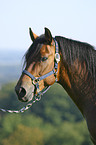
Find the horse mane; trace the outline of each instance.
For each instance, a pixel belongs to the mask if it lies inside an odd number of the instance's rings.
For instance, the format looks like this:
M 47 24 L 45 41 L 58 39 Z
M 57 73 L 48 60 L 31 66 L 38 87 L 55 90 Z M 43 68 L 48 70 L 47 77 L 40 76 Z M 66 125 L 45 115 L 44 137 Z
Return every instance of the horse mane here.
M 68 39 L 64 37 L 57 36 L 55 37 L 58 43 L 62 53 L 63 57 L 63 61 L 67 60 L 65 61 L 69 64 L 67 65 L 72 65 L 77 58 L 81 63 L 82 65 L 83 61 L 85 61 L 87 68 L 92 77 L 95 79 L 95 83 L 96 81 L 96 76 L 95 78 L 96 72 L 96 49 L 95 51 L 94 47 L 87 43 L 76 41 L 77 40 Z

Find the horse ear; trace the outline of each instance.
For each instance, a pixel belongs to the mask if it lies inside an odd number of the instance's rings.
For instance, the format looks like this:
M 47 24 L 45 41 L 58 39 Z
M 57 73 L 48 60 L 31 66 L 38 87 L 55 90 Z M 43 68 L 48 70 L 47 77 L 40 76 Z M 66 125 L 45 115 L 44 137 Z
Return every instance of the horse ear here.
M 49 45 L 50 43 L 51 45 L 52 39 L 52 35 L 49 29 L 45 27 L 45 37 Z
M 29 32 L 31 40 L 34 41 L 38 36 L 34 33 L 32 32 L 31 28 L 29 28 Z

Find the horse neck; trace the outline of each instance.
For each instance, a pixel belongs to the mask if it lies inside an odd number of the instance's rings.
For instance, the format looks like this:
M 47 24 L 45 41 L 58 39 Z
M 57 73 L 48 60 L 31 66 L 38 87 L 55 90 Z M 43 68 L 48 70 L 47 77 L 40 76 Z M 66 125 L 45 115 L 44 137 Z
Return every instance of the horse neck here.
M 65 41 L 67 40 L 64 39 L 60 44 L 60 39 L 59 42 L 60 52 L 61 58 L 60 65 L 59 78 L 59 82 L 64 88 L 75 103 L 81 111 L 83 113 L 87 108 L 87 104 L 88 106 L 90 101 L 93 102 L 91 103 L 96 102 L 96 100 L 94 96 L 96 95 L 96 86 L 93 80 L 94 80 L 94 78 L 91 73 L 88 69 L 88 67 L 85 61 L 80 61 L 80 59 L 78 59 L 78 56 L 76 57 L 76 54 L 75 56 L 71 56 L 73 55 L 75 47 L 71 48 L 69 47 L 73 45 L 71 43 L 68 47 L 68 41 L 67 43 L 67 45 Z M 79 54 L 78 53 L 80 52 L 77 52 L 77 55 Z M 73 59 L 72 57 L 73 57 L 75 58 Z

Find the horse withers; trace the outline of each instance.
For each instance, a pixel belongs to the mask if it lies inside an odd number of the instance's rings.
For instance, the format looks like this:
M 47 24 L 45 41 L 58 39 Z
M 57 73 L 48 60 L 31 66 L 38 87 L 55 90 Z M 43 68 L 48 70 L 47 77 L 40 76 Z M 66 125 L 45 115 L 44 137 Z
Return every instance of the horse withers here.
M 32 44 L 28 50 L 25 55 L 25 63 L 24 61 L 25 68 L 15 88 L 15 90 L 19 99 L 20 100 L 26 102 L 32 100 L 33 96 L 39 94 L 41 94 L 42 90 L 43 90 L 56 82 L 62 85 L 72 99 L 75 103 L 83 115 L 86 120 L 91 137 L 92 141 L 96 145 L 96 75 L 96 52 L 94 48 L 94 47 L 89 44 L 76 41 L 62 37 L 58 36 L 57 35 L 54 39 L 49 29 L 45 28 L 45 34 L 38 36 L 32 32 L 31 27 L 30 29 L 30 36 L 33 43 Z

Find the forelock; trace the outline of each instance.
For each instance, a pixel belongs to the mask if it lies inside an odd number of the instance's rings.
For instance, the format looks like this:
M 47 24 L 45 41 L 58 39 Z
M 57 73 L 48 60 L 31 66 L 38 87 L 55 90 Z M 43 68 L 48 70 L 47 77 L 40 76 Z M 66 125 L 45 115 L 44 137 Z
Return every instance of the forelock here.
M 37 39 L 33 42 L 24 56 L 25 58 L 24 64 L 26 64 L 29 58 L 30 59 L 33 60 L 31 61 L 38 59 L 38 57 L 37 56 L 40 51 L 40 49 L 41 49 L 43 44 L 47 44 L 47 42 L 45 38 L 45 35 L 44 34 L 40 36 L 36 38 Z

